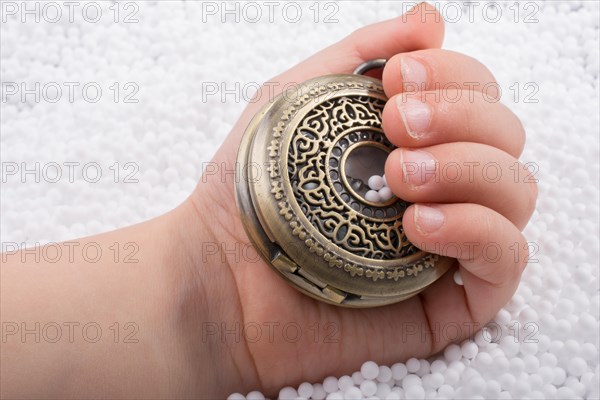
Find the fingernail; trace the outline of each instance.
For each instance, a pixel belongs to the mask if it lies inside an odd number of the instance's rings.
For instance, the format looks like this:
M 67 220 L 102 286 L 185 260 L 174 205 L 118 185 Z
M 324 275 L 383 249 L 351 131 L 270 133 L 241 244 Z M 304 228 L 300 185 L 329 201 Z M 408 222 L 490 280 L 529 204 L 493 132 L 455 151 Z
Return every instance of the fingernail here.
M 401 56 L 401 72 L 404 92 L 424 91 L 427 86 L 427 70 L 423 64 L 412 57 L 406 56 Z
M 436 160 L 430 153 L 420 150 L 409 150 L 401 149 L 401 165 L 403 174 L 404 182 L 416 187 L 423 185 L 429 181 L 436 173 Z
M 408 134 L 410 136 L 415 139 L 421 139 L 427 132 L 431 122 L 432 113 L 430 105 L 426 102 L 421 101 L 413 97 L 398 96 L 396 101 L 398 109 Z
M 425 235 L 430 234 L 438 230 L 443 224 L 445 219 L 444 215 L 441 211 L 436 208 L 424 205 L 415 205 L 414 215 L 414 219 L 415 225 L 417 229 L 420 233 Z

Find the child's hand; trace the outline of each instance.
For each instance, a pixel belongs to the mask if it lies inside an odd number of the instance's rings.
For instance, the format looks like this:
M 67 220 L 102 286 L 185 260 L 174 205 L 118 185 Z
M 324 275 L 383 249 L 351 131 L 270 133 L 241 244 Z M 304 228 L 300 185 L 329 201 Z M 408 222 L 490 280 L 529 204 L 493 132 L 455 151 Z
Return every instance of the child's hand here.
M 431 6 L 422 3 L 404 16 L 361 29 L 276 78 L 279 83 L 301 82 L 310 78 L 335 73 L 350 73 L 354 67 L 366 60 L 384 58 L 389 60 L 383 73 L 383 83 L 389 98 L 383 116 L 386 135 L 398 147 L 387 160 L 386 175 L 389 185 L 398 196 L 415 204 L 407 209 L 403 221 L 408 238 L 420 248 L 457 259 L 464 286 L 457 285 L 453 279 L 454 269 L 417 296 L 398 304 L 376 309 L 346 309 L 321 303 L 300 293 L 287 284 L 262 261 L 251 262 L 239 254 L 249 243 L 235 205 L 233 176 L 220 174 L 205 176 L 192 197 L 199 218 L 222 248 L 240 250 L 220 254 L 206 265 L 199 264 L 190 273 L 200 281 L 214 326 L 202 332 L 209 341 L 196 346 L 213 346 L 216 355 L 227 361 L 223 364 L 227 390 L 243 391 L 258 388 L 272 394 L 283 385 L 322 380 L 324 376 L 353 372 L 367 359 L 387 364 L 412 357 L 426 357 L 443 349 L 449 342 L 464 339 L 482 327 L 510 298 L 517 286 L 528 256 L 527 242 L 520 232 L 534 211 L 537 189 L 526 168 L 517 161 L 525 142 L 525 132 L 519 120 L 509 109 L 498 102 L 494 78 L 485 66 L 469 56 L 439 49 L 443 38 L 443 23 Z M 214 158 L 215 165 L 233 170 L 240 139 L 250 119 L 268 99 L 262 99 L 248 108 Z M 249 330 L 237 339 L 235 334 L 223 332 L 225 328 L 233 330 L 236 324 Z
M 335 73 L 348 73 L 365 60 L 387 58 L 382 80 L 390 99 L 384 111 L 384 129 L 390 140 L 399 147 L 387 158 L 386 180 L 399 197 L 415 203 L 404 213 L 404 230 L 416 247 L 455 258 L 465 286 L 455 284 L 452 270 L 417 296 L 398 304 L 374 309 L 343 309 L 314 300 L 286 284 L 255 252 L 245 234 L 235 202 L 233 173 L 241 137 L 252 116 L 270 99 L 266 96 L 248 107 L 214 158 L 217 174 L 206 173 L 190 198 L 173 212 L 137 225 L 67 243 L 46 246 L 51 255 L 62 249 L 58 260 L 32 258 L 32 249 L 2 254 L 0 301 L 3 324 L 1 397 L 14 398 L 223 398 L 232 391 L 246 392 L 256 388 L 272 395 L 281 387 L 354 371 L 367 359 L 387 364 L 413 357 L 426 357 L 441 350 L 450 342 L 466 338 L 492 318 L 514 293 L 528 256 L 527 244 L 521 233 L 535 206 L 536 185 L 528 182 L 529 173 L 517 160 L 526 138 L 518 118 L 494 99 L 493 77 L 484 66 L 467 56 L 437 49 L 443 40 L 443 21 L 432 7 L 422 3 L 405 16 L 363 28 L 276 78 L 280 85 Z M 135 244 L 135 260 L 113 256 L 117 244 Z M 63 326 L 63 339 L 56 342 L 37 330 L 42 326 Z M 81 336 L 82 326 L 92 322 L 105 336 L 95 341 Z M 82 251 L 71 255 L 73 243 L 80 249 L 90 246 L 105 257 L 91 261 Z M 79 329 L 75 341 L 62 324 L 67 322 Z M 118 329 L 134 326 L 134 337 Z

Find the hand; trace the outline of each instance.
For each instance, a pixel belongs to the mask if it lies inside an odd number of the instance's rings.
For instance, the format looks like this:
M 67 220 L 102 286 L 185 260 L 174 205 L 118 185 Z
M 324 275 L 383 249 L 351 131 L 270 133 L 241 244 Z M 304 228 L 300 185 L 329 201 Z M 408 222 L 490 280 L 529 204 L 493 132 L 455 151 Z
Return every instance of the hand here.
M 460 54 L 439 50 L 443 36 L 443 23 L 433 7 L 422 3 L 402 17 L 363 28 L 274 79 L 281 85 L 335 73 L 349 73 L 364 60 L 388 58 L 382 81 L 390 99 L 383 113 L 384 129 L 390 140 L 399 147 L 388 158 L 385 171 L 388 183 L 398 196 L 413 203 L 402 217 L 406 234 L 417 247 L 454 258 L 465 286 L 454 284 L 452 270 L 420 294 L 399 304 L 373 309 L 344 309 L 311 299 L 285 283 L 264 261 L 255 258 L 235 205 L 233 171 L 242 133 L 257 110 L 269 100 L 266 96 L 249 105 L 213 160 L 218 173 L 205 173 L 192 196 L 172 212 L 135 226 L 60 244 L 2 254 L 0 288 L 3 337 L 0 359 L 3 381 L 0 396 L 11 398 L 222 398 L 234 391 L 247 392 L 256 388 L 272 396 L 281 386 L 352 372 L 366 359 L 388 364 L 411 357 L 425 357 L 440 351 L 451 341 L 461 341 L 492 318 L 514 293 L 527 258 L 527 244 L 520 232 L 533 211 L 537 187 L 528 181 L 529 173 L 517 160 L 524 143 L 524 129 L 515 115 L 495 100 L 492 75 L 478 62 Z M 135 328 L 135 341 L 124 341 L 110 333 L 131 322 Z M 135 244 L 135 260 L 114 256 L 115 245 Z M 105 335 L 92 340 L 81 334 L 83 325 L 91 322 L 104 330 Z M 91 246 L 105 257 L 92 260 L 79 250 Z M 42 326 L 63 329 L 51 341 Z M 64 324 L 78 327 L 74 337 Z M 48 251 L 57 258 L 38 257 Z
M 443 39 L 444 26 L 440 15 L 432 14 L 433 7 L 422 2 L 406 15 L 361 29 L 274 79 L 282 84 L 334 73 L 349 73 L 366 59 L 388 58 L 382 80 L 389 99 L 383 114 L 384 131 L 397 148 L 385 163 L 388 183 L 397 196 L 414 203 L 405 212 L 403 222 L 408 239 L 421 249 L 458 259 L 454 268 L 419 295 L 398 304 L 374 309 L 343 309 L 314 300 L 290 287 L 262 260 L 254 262 L 239 254 L 250 245 L 235 207 L 233 176 L 229 173 L 205 174 L 190 200 L 195 212 L 195 232 L 188 248 L 191 262 L 187 275 L 199 293 L 187 293 L 188 308 L 190 346 L 209 348 L 219 374 L 220 395 L 257 389 L 273 395 L 280 387 L 306 381 L 316 382 L 328 375 L 339 375 L 357 370 L 365 359 L 387 364 L 413 357 L 426 357 L 443 349 L 451 341 L 461 341 L 488 322 L 514 293 L 527 259 L 527 243 L 521 232 L 533 211 L 536 198 L 536 184 L 527 182 L 528 170 L 517 161 L 525 143 L 525 132 L 517 116 L 497 101 L 494 78 L 484 65 L 465 55 L 439 49 Z M 252 116 L 268 99 L 250 104 L 212 161 L 221 169 L 233 170 L 241 137 Z M 213 241 L 222 251 L 206 259 L 198 240 Z M 461 327 L 458 336 L 443 335 L 448 324 Z M 464 287 L 453 282 L 455 267 L 460 271 Z M 196 360 L 197 372 L 201 374 L 207 360 Z

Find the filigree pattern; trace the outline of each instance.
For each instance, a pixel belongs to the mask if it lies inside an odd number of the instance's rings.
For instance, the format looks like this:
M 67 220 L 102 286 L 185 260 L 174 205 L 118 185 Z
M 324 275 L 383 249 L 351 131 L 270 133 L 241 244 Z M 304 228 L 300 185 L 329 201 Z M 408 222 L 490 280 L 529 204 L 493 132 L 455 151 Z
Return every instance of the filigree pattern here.
M 288 151 L 287 167 L 289 180 L 295 197 L 302 211 L 314 227 L 322 234 L 340 247 L 359 256 L 371 259 L 389 260 L 405 257 L 418 251 L 407 239 L 403 231 L 401 220 L 407 204 L 400 200 L 384 207 L 378 207 L 367 204 L 348 190 L 341 179 L 340 160 L 344 152 L 353 144 L 364 142 L 380 143 L 392 149 L 392 144 L 388 142 L 381 130 L 381 114 L 385 103 L 381 100 L 366 96 L 342 96 L 323 102 L 314 107 L 299 123 L 292 135 Z
M 341 254 L 330 243 L 340 246 L 342 240 L 351 252 L 361 255 L 370 254 L 373 260 L 397 258 L 415 253 L 417 249 L 407 241 L 400 224 L 406 204 L 399 201 L 401 212 L 384 215 L 368 215 L 365 207 L 359 209 L 365 213 L 359 213 L 348 199 L 338 201 L 342 195 L 332 184 L 331 176 L 325 167 L 327 160 L 338 160 L 341 153 L 323 160 L 322 156 L 328 152 L 327 148 L 337 143 L 335 139 L 360 129 L 366 134 L 381 130 L 381 116 L 383 101 L 367 96 L 344 96 L 320 103 L 306 114 L 300 124 L 303 129 L 293 127 L 289 122 L 311 102 L 342 90 L 362 90 L 384 95 L 381 84 L 340 81 L 317 86 L 297 97 L 282 113 L 280 119 L 272 129 L 270 144 L 267 149 L 269 158 L 267 170 L 269 174 L 270 192 L 277 204 L 281 216 L 288 224 L 293 234 L 302 241 L 310 253 L 324 260 L 330 267 L 344 270 L 353 277 L 365 277 L 373 281 L 383 279 L 396 281 L 409 277 L 416 277 L 425 269 L 433 268 L 439 259 L 437 254 L 427 254 L 413 262 L 399 264 L 395 267 L 383 269 L 369 265 L 367 257 L 364 263 L 357 264 L 350 262 Z M 302 213 L 309 218 L 313 227 L 330 239 L 329 243 L 321 243 L 300 219 L 290 202 L 297 203 Z M 286 146 L 295 159 L 292 163 L 281 159 L 282 146 Z M 326 209 L 316 207 L 324 197 L 337 199 L 328 203 Z M 385 217 L 383 226 L 375 221 Z M 330 172 L 335 170 L 336 166 L 331 164 Z

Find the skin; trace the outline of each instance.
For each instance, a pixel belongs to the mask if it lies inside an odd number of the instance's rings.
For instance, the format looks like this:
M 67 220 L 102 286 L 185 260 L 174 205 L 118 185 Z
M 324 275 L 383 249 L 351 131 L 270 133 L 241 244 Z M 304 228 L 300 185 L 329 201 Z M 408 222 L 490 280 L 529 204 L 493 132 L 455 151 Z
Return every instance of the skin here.
M 507 108 L 474 90 L 474 99 L 451 104 L 426 97 L 433 114 L 425 136 L 417 140 L 409 135 L 396 105 L 400 96 L 418 96 L 435 91 L 435 83 L 457 82 L 460 90 L 469 89 L 462 82 L 496 82 L 487 68 L 468 56 L 439 49 L 444 37 L 444 23 L 432 6 L 422 3 L 403 16 L 362 28 L 270 81 L 290 83 L 333 73 L 349 73 L 365 59 L 384 58 L 389 60 L 383 74 L 384 87 L 390 99 L 384 111 L 384 130 L 391 141 L 399 147 L 388 158 L 385 171 L 389 185 L 398 196 L 415 203 L 407 209 L 403 221 L 407 237 L 420 248 L 458 259 L 454 268 L 419 295 L 398 304 L 374 309 L 344 309 L 319 302 L 294 290 L 253 253 L 235 207 L 232 174 L 213 173 L 204 175 L 192 195 L 172 212 L 138 225 L 74 241 L 80 250 L 87 242 L 103 248 L 102 258 L 93 264 L 78 250 L 69 258 L 67 245 L 62 244 L 63 256 L 54 263 L 18 252 L 2 254 L 1 283 L 2 349 L 1 356 L 2 396 L 10 398 L 223 398 L 233 391 L 244 393 L 254 389 L 275 397 L 281 386 L 320 381 L 326 376 L 352 373 L 367 359 L 383 364 L 436 354 L 450 342 L 464 340 L 489 321 L 514 293 L 527 260 L 527 243 L 521 232 L 533 211 L 537 194 L 535 183 L 528 182 L 526 170 L 518 161 L 526 136 L 518 118 Z M 404 183 L 402 160 L 406 160 L 406 151 L 425 150 L 438 161 L 434 178 L 418 188 Z M 269 100 L 266 96 L 249 105 L 213 159 L 216 165 L 232 170 L 241 137 L 253 114 Z M 442 172 L 445 164 L 464 161 L 484 163 L 494 161 L 502 168 L 503 178 L 494 183 L 478 174 L 452 179 Z M 410 56 L 424 64 L 428 81 L 419 92 L 403 93 L 402 63 Z M 68 330 L 63 324 L 62 339 L 53 344 L 45 337 L 54 337 L 49 331 L 36 343 L 34 334 L 22 335 L 22 321 L 30 331 L 36 324 L 61 323 L 78 321 L 73 341 L 68 341 Z M 115 260 L 111 246 L 116 242 L 122 244 L 132 242 L 138 245 L 134 264 L 121 255 Z M 81 327 L 92 320 L 103 328 L 102 338 L 93 344 L 83 338 Z M 430 206 L 445 217 L 440 227 L 429 232 L 423 216 Z M 135 322 L 137 343 L 124 343 L 126 322 Z M 483 251 L 488 243 L 495 243 L 502 253 L 492 261 Z M 459 269 L 465 286 L 453 283 L 453 269 Z M 121 323 L 118 344 L 110 327 L 116 322 Z M 456 336 L 443 330 L 450 324 L 461 326 Z M 516 168 L 522 173 L 519 179 L 512 178 Z

